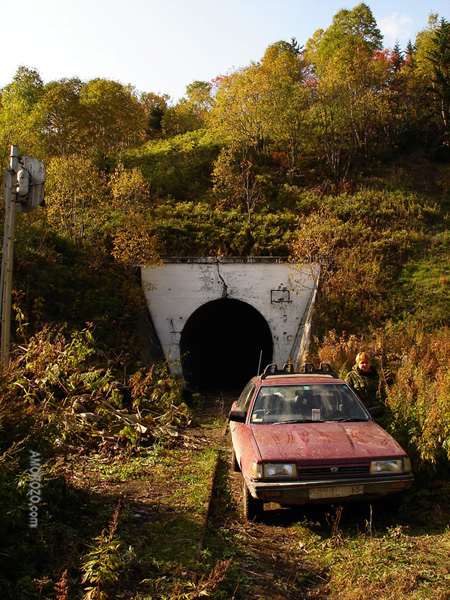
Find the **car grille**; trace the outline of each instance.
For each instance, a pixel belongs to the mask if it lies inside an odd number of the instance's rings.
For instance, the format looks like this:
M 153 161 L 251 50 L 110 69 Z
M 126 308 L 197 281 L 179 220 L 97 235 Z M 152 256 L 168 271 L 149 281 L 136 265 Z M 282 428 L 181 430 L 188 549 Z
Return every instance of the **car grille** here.
M 364 476 L 369 474 L 369 465 L 347 466 L 338 466 L 331 465 L 331 466 L 316 468 L 299 468 L 298 471 L 300 479 L 306 479 L 335 478 L 337 479 L 347 477 L 355 477 Z

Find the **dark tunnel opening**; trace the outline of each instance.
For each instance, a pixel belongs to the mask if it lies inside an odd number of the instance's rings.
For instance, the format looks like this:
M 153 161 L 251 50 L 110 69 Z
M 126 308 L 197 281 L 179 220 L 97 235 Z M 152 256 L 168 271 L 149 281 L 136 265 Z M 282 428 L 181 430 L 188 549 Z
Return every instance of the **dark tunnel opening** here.
M 262 369 L 272 361 L 273 347 L 272 336 L 267 322 L 259 312 L 247 303 L 231 299 L 219 299 L 205 304 L 196 310 L 189 318 L 181 334 L 180 343 L 181 363 L 184 377 L 189 387 L 201 390 L 214 389 L 231 390 L 236 391 L 244 386 L 250 378 L 257 374 L 259 363 Z

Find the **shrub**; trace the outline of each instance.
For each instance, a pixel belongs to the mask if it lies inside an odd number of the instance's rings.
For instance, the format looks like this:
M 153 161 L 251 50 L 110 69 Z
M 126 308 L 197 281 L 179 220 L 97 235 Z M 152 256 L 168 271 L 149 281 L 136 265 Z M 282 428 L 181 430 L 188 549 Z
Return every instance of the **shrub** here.
M 412 339 L 408 350 L 403 356 L 396 377 L 396 382 L 388 394 L 388 405 L 392 412 L 392 421 L 390 426 L 393 433 L 408 450 L 415 462 L 415 467 L 423 471 L 446 474 L 450 457 L 450 333 L 448 326 L 431 332 L 417 331 Z
M 431 475 L 446 478 L 449 472 L 450 440 L 450 328 L 446 326 L 427 332 L 415 321 L 398 325 L 387 322 L 383 328 L 371 330 L 367 333 L 350 334 L 344 331 L 339 334 L 334 330 L 328 331 L 321 340 L 315 338 L 315 353 L 319 362 L 329 362 L 342 378 L 352 368 L 357 353 L 362 350 L 368 351 L 383 377 L 393 379 L 393 385 L 386 387 L 386 398 L 387 411 L 383 423 L 406 450 L 412 459 L 414 470 L 425 477 Z

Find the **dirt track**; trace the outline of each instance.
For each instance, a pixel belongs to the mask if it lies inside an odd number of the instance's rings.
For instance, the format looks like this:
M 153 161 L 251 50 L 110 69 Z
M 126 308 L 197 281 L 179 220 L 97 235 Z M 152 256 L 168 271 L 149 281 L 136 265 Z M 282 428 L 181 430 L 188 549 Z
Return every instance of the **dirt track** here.
M 219 449 L 219 459 L 210 504 L 203 543 L 204 547 L 217 546 L 217 538 L 221 538 L 222 552 L 224 556 L 232 555 L 235 567 L 238 568 L 241 585 L 236 588 L 234 599 L 244 598 L 252 600 L 325 599 L 328 595 L 326 589 L 327 574 L 320 565 L 309 559 L 307 546 L 302 539 L 304 532 L 298 523 L 305 520 L 305 516 L 295 511 L 282 509 L 276 504 L 266 505 L 264 518 L 261 523 L 248 523 L 244 521 L 242 499 L 242 476 L 231 469 L 231 440 L 227 425 L 221 428 L 204 426 L 190 431 L 194 437 L 202 436 L 212 445 Z M 217 414 L 218 401 L 211 397 L 206 397 L 207 411 L 211 414 Z M 232 400 L 220 398 L 219 405 L 222 415 L 227 415 Z M 224 538 L 220 532 L 226 532 L 226 544 Z M 325 514 L 322 509 L 321 516 L 325 519 Z

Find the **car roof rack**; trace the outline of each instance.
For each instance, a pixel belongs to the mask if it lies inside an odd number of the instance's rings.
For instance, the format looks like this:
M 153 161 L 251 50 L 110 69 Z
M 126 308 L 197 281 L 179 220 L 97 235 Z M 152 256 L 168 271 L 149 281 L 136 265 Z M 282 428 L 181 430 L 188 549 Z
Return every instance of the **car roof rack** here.
M 306 363 L 300 367 L 300 370 L 295 370 L 293 363 L 285 363 L 281 369 L 279 369 L 277 364 L 273 363 L 267 366 L 261 376 L 261 379 L 265 379 L 270 376 L 284 375 L 291 374 L 291 375 L 298 374 L 309 374 L 314 375 L 319 374 L 323 375 L 326 374 L 338 379 L 338 375 L 334 372 L 329 363 L 320 363 L 319 368 L 316 368 L 313 363 Z

